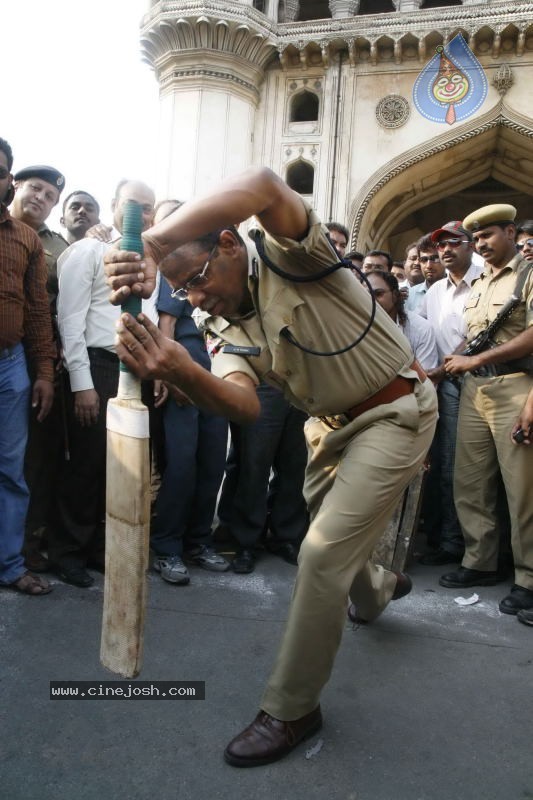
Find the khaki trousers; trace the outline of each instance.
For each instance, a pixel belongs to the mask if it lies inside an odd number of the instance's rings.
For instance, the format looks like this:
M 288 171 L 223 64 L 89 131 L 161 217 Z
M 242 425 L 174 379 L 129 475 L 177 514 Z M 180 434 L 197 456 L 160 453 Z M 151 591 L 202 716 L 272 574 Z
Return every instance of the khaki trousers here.
M 471 375 L 465 376 L 459 409 L 454 488 L 456 506 L 467 548 L 462 563 L 464 567 L 487 571 L 497 570 L 498 564 L 499 536 L 497 510 L 497 478 L 500 471 L 505 487 L 511 521 L 511 542 L 515 567 L 515 583 L 533 591 L 533 447 L 513 444 L 510 434 L 533 383 L 531 376 L 518 373 L 492 378 L 477 378 Z
M 299 566 L 286 626 L 278 656 L 261 703 L 261 708 L 280 720 L 294 720 L 312 711 L 318 704 L 321 690 L 329 678 L 345 624 L 348 593 L 362 618 L 373 620 L 383 611 L 392 596 L 396 583 L 394 574 L 369 562 L 369 557 L 382 534 L 405 488 L 422 463 L 432 441 L 437 417 L 436 393 L 430 381 L 416 385 L 414 393 L 366 412 L 341 429 L 331 431 L 321 420 L 311 419 L 305 429 L 309 452 L 309 458 L 304 489 L 312 521 L 300 551 Z

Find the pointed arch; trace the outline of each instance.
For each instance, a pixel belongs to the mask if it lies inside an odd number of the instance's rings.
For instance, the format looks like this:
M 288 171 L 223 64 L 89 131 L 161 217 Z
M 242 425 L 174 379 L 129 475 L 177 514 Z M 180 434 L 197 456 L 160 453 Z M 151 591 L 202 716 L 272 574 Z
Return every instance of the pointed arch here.
M 447 132 L 429 142 L 425 142 L 387 163 L 367 180 L 352 203 L 349 216 L 349 227 L 352 232 L 352 245 L 360 247 L 379 247 L 387 242 L 388 237 L 401 221 L 420 208 L 491 177 L 527 195 L 533 195 L 533 157 L 530 152 L 533 139 L 533 126 L 531 120 L 506 107 L 501 101 L 497 106 L 483 116 L 475 119 L 472 123 L 463 125 L 455 131 Z

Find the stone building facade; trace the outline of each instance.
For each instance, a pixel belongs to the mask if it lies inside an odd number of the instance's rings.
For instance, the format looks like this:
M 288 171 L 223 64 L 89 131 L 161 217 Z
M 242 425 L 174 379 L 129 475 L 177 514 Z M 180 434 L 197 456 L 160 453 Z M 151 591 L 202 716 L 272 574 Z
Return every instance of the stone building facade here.
M 371 246 L 388 249 L 400 258 L 405 245 L 448 219 L 461 218 L 479 205 L 495 201 L 513 202 L 522 218 L 533 216 L 533 3 L 493 0 L 175 0 L 155 0 L 141 22 L 141 46 L 145 60 L 152 66 L 160 84 L 159 196 L 192 197 L 223 177 L 253 164 L 269 166 L 312 201 L 324 220 L 343 221 L 350 229 L 352 245 L 363 250 Z M 489 87 L 484 101 L 468 119 L 449 124 L 428 120 L 414 107 L 413 84 L 440 45 L 445 45 L 460 33 L 482 65 Z

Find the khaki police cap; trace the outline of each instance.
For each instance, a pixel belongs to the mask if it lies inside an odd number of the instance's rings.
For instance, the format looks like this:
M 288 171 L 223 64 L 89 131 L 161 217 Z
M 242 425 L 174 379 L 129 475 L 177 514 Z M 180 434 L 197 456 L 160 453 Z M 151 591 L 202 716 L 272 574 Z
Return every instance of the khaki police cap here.
M 14 181 L 25 180 L 32 178 L 39 178 L 51 184 L 57 188 L 60 193 L 63 189 L 65 184 L 65 177 L 56 169 L 50 166 L 42 165 L 34 165 L 18 171 L 14 176 Z
M 483 207 L 469 214 L 463 221 L 463 227 L 470 231 L 477 231 L 495 224 L 513 224 L 517 214 L 517 209 L 513 206 L 509 204 L 491 204 Z

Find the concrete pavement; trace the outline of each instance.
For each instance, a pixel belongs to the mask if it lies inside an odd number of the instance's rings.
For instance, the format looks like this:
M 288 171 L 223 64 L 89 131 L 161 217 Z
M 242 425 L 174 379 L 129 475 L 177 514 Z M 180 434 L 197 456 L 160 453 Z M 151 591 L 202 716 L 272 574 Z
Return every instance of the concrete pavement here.
M 53 594 L 40 598 L 25 597 L 8 590 L 0 590 L 1 708 L 3 719 L 0 749 L 1 795 L 10 800 L 199 800 L 206 798 L 276 800 L 527 800 L 533 798 L 533 630 L 498 612 L 497 601 L 507 593 L 508 584 L 462 592 L 467 596 L 477 591 L 480 602 L 463 608 L 453 601 L 461 592 L 438 587 L 437 578 L 446 569 L 411 566 L 414 588 L 409 596 L 392 604 L 375 624 L 355 629 L 348 621 L 333 675 L 321 698 L 325 721 L 323 731 L 278 764 L 246 770 L 229 767 L 222 760 L 224 744 L 255 716 L 264 683 L 276 651 L 296 569 L 267 553 L 251 575 L 215 574 L 191 567 L 191 585 L 174 588 L 151 572 L 142 680 L 205 680 L 206 700 L 49 699 L 49 680 L 116 680 L 98 664 L 103 580 L 99 574 L 93 587 L 86 591 L 57 582 Z

